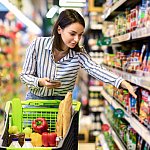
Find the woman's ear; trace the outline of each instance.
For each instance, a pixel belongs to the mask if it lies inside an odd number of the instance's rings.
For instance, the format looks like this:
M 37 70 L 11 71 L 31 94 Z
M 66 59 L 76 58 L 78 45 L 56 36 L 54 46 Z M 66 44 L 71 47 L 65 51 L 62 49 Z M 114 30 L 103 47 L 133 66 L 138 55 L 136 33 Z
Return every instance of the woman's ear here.
M 57 30 L 59 35 L 60 33 L 61 35 L 61 30 L 62 30 L 60 26 L 58 26 Z

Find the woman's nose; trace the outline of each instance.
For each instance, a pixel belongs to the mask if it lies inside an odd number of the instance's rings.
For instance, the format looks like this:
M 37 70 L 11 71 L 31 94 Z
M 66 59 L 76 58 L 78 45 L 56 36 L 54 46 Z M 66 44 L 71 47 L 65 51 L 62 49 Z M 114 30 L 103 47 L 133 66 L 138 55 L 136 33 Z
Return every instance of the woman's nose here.
M 79 42 L 80 38 L 79 36 L 75 36 L 74 39 L 76 42 Z

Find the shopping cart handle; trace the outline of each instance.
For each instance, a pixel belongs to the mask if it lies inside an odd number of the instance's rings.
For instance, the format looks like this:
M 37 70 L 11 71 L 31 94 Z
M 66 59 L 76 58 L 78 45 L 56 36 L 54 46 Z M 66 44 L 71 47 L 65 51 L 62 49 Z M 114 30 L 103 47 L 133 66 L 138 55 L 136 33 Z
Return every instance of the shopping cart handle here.
M 7 101 L 5 107 L 5 113 L 8 114 L 9 114 L 10 109 L 11 101 Z
M 51 106 L 49 105 L 54 106 L 59 106 L 60 100 L 34 100 L 30 99 L 32 100 L 21 101 L 22 104 L 24 105 L 37 106 L 49 106 L 47 105 Z

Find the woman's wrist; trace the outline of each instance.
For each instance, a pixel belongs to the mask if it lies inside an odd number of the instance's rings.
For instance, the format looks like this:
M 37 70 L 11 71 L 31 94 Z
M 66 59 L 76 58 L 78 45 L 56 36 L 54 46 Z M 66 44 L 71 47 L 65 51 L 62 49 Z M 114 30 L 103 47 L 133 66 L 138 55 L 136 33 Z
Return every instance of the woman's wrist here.
M 124 80 L 123 80 L 120 85 L 120 89 L 121 88 L 127 89 L 127 86 L 125 86 L 129 83 L 127 82 Z

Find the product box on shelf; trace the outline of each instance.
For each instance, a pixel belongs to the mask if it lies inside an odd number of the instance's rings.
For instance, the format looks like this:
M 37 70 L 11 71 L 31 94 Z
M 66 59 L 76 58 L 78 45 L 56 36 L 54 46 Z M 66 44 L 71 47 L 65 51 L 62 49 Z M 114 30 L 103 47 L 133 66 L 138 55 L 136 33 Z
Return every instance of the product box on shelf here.
M 141 89 L 142 98 L 141 99 L 140 109 L 140 113 L 139 117 L 142 122 L 146 125 L 148 125 L 146 126 L 150 125 L 150 91 L 143 89 Z

